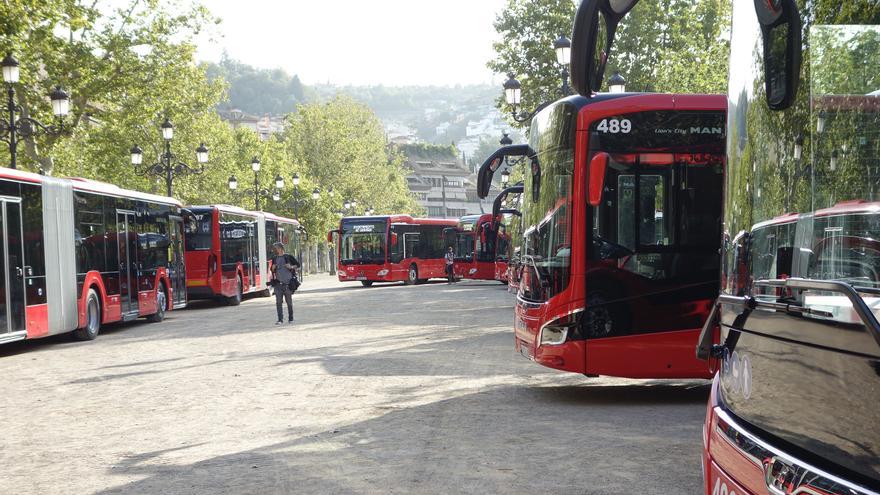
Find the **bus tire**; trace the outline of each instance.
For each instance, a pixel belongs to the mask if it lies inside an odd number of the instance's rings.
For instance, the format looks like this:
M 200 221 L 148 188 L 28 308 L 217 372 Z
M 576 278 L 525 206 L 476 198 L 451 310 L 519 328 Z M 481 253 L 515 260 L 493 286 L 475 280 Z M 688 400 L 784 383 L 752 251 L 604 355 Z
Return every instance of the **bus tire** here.
M 418 269 L 415 264 L 411 264 L 408 271 L 408 275 L 405 284 L 408 285 L 415 285 L 418 281 Z
M 156 312 L 148 316 L 147 320 L 152 323 L 159 323 L 164 320 L 167 307 L 167 297 L 164 283 L 160 283 L 160 285 L 156 292 L 156 303 L 157 307 Z
M 260 297 L 269 297 L 271 296 L 271 292 L 268 288 L 261 291 L 257 292 L 257 296 Z
M 227 305 L 232 306 L 236 306 L 240 305 L 243 299 L 243 284 L 242 279 L 239 275 L 237 278 L 237 283 L 236 292 L 234 296 L 227 298 Z
M 364 287 L 370 287 L 373 285 L 374 281 L 368 281 L 364 280 L 360 282 L 363 286 Z
M 84 341 L 89 340 L 93 340 L 97 337 L 101 327 L 101 307 L 100 300 L 97 293 L 94 289 L 89 289 L 86 302 L 86 322 L 85 327 L 78 329 L 73 332 L 73 337 L 77 340 Z
M 629 325 L 625 305 L 619 304 L 608 304 L 607 302 L 617 297 L 610 297 L 602 291 L 588 293 L 586 300 L 587 307 L 585 311 L 583 328 L 588 338 L 600 338 L 627 335 Z

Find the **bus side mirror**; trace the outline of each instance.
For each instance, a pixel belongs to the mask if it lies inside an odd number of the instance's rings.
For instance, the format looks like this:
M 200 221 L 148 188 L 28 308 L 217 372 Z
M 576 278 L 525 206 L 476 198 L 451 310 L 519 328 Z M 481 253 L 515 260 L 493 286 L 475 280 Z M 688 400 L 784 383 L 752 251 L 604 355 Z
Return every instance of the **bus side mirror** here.
M 330 230 L 332 231 L 328 231 L 327 238 L 327 242 L 332 244 L 333 242 L 333 238 L 334 234 L 336 234 L 340 232 L 339 230 Z
M 573 85 L 579 94 L 590 99 L 594 93 L 599 91 L 604 77 L 605 68 L 619 23 L 639 0 L 582 0 L 576 14 L 572 39 L 570 67 Z
M 392 246 L 396 246 L 398 243 L 398 234 L 396 233 L 391 233 L 391 244 Z
M 784 110 L 793 104 L 797 93 L 802 59 L 801 18 L 795 0 L 785 0 L 770 2 L 763 0 L 755 0 L 755 10 L 761 26 L 763 41 L 764 77 L 767 103 L 771 110 Z
M 588 196 L 589 204 L 595 207 L 600 205 L 604 188 L 605 180 L 605 175 L 610 156 L 604 152 L 599 152 L 594 156 L 590 162 L 589 173 L 589 187 Z

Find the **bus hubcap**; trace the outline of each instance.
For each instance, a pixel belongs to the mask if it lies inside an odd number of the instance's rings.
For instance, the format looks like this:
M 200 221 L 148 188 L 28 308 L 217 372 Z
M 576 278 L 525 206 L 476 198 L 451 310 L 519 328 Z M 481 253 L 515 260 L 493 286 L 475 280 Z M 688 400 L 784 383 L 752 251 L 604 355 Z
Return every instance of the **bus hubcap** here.
M 94 332 L 97 328 L 98 324 L 99 314 L 97 303 L 94 299 L 89 300 L 88 313 L 88 328 L 90 332 Z

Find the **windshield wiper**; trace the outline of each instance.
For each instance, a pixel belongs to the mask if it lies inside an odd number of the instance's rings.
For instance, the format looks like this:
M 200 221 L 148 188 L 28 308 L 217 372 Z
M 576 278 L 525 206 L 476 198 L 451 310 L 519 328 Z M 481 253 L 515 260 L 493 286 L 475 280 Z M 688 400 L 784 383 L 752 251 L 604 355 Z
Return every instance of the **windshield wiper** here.
M 544 280 L 541 274 L 541 269 L 537 264 L 533 255 L 525 255 L 521 257 L 526 263 L 530 263 L 534 268 L 539 282 L 542 288 L 549 287 L 549 283 Z
M 877 343 L 880 344 L 880 324 L 873 312 L 864 301 L 857 288 L 847 282 L 830 280 L 819 280 L 795 278 L 780 280 L 760 280 L 755 282 L 755 287 L 785 288 L 802 291 L 809 290 L 832 292 L 846 296 L 852 304 L 854 310 Z M 809 314 L 820 314 L 825 312 L 788 304 L 789 310 Z M 761 306 L 780 303 L 758 302 Z M 872 292 L 876 289 L 870 289 L 866 292 Z M 825 314 L 832 316 L 829 312 Z

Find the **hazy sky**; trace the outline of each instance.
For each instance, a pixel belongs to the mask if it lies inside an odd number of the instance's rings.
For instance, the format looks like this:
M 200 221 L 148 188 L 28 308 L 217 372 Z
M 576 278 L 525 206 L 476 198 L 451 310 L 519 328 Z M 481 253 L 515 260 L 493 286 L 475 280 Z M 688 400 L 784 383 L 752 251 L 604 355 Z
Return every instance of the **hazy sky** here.
M 299 76 L 307 84 L 330 82 L 337 84 L 444 85 L 501 82 L 502 76 L 492 74 L 484 65 L 494 55 L 490 44 L 497 37 L 492 24 L 496 14 L 507 4 L 506 0 L 204 0 L 203 4 L 224 21 L 212 32 L 213 41 L 203 35 L 199 42 L 199 59 L 217 61 L 224 49 L 234 58 L 262 68 L 280 67 Z

